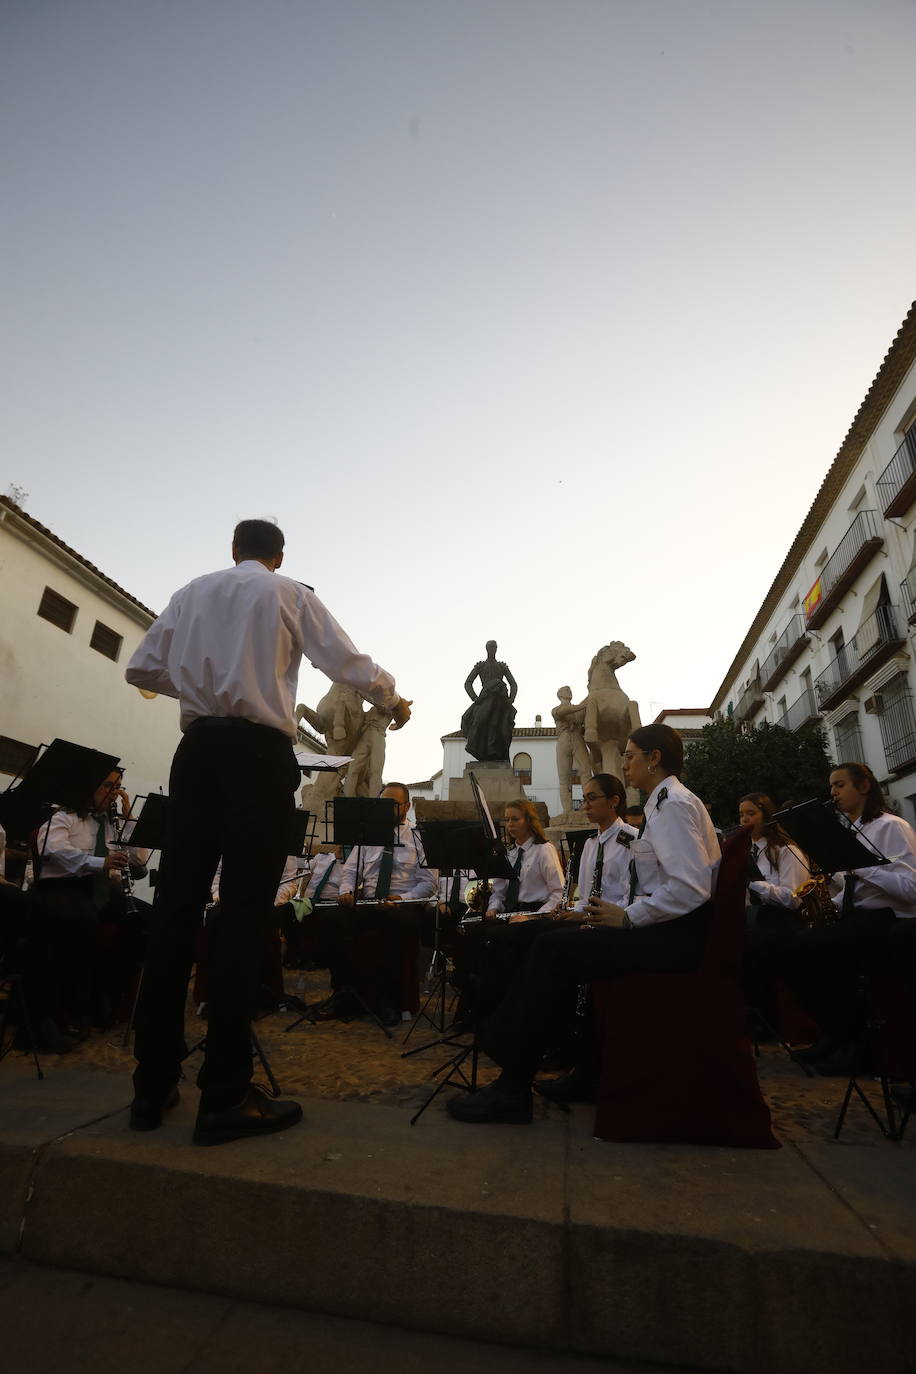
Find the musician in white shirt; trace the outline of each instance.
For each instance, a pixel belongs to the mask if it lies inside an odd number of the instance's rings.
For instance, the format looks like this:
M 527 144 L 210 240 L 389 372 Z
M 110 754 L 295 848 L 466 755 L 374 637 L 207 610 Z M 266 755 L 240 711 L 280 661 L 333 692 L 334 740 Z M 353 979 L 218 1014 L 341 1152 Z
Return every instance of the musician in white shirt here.
M 786 834 L 772 820 L 776 809 L 770 797 L 759 791 L 743 796 L 739 803 L 739 822 L 742 827 L 751 830 L 750 865 L 760 871 L 760 877 L 752 877 L 748 883 L 749 921 L 757 922 L 781 914 L 775 909 L 781 909 L 783 916 L 798 911 L 801 902 L 796 891 L 811 875 L 803 855 L 791 842 Z
M 355 846 L 341 868 L 337 911 L 320 915 L 316 937 L 320 957 L 328 966 L 334 993 L 321 1013 L 321 1019 L 351 1019 L 362 1010 L 349 991 L 354 988 L 386 1026 L 400 1022 L 402 1009 L 402 969 L 404 958 L 419 929 L 421 904 L 436 896 L 438 885 L 437 874 L 426 866 L 419 836 L 407 821 L 411 795 L 405 785 L 393 781 L 382 788 L 381 797 L 393 803 L 395 825 L 392 846 Z M 355 941 L 365 930 L 380 929 L 382 940 L 382 958 L 370 988 L 357 985 L 353 957 Z
M 494 879 L 486 914 L 489 918 L 508 911 L 520 920 L 530 915 L 541 915 L 553 913 L 560 903 L 563 886 L 563 870 L 555 846 L 546 839 L 536 808 L 525 798 L 506 804 L 504 812 L 505 829 L 515 847 L 508 852 L 509 862 L 517 872 L 513 879 Z
M 633 862 L 627 901 L 621 904 L 594 897 L 585 906 L 592 929 L 560 928 L 542 933 L 531 948 L 518 980 L 487 1028 L 483 1048 L 503 1069 L 498 1080 L 477 1093 L 451 1098 L 447 1110 L 459 1120 L 527 1123 L 532 1119 L 531 1082 L 557 1015 L 579 983 L 640 971 L 679 972 L 696 968 L 703 957 L 711 913 L 711 899 L 722 852 L 704 805 L 678 780 L 683 764 L 683 743 L 675 730 L 657 723 L 632 731 L 623 756 L 627 783 L 648 792 L 643 833 L 629 845 Z
M 130 660 L 125 676 L 134 686 L 179 698 L 183 737 L 173 761 L 169 792 L 168 833 L 160 880 L 158 915 L 150 944 L 139 1009 L 131 1127 L 143 1130 L 160 1126 L 164 1107 L 174 1104 L 184 1045 L 183 1023 L 185 991 L 197 931 L 218 861 L 223 857 L 221 938 L 211 941 L 209 1019 L 205 1061 L 198 1078 L 202 1094 L 194 1143 L 209 1144 L 280 1130 L 302 1119 L 298 1103 L 276 1103 L 250 1087 L 252 1068 L 249 1010 L 251 1003 L 257 914 L 270 906 L 280 881 L 300 773 L 291 747 L 296 737 L 295 694 L 301 658 L 392 713 L 392 728 L 400 728 L 410 717 L 410 704 L 398 695 L 392 676 L 359 651 L 310 589 L 277 573 L 283 559 L 283 533 L 268 521 L 246 520 L 235 528 L 232 547 L 233 567 L 200 577 L 175 593 Z M 206 786 L 209 804 L 201 806 L 200 787 Z
M 599 896 L 607 902 L 623 905 L 627 898 L 629 889 L 630 846 L 637 837 L 638 831 L 619 818 L 619 810 L 625 805 L 625 788 L 621 780 L 612 775 L 603 773 L 592 776 L 583 787 L 583 808 L 589 821 L 598 826 L 598 834 L 589 838 L 584 845 L 579 865 L 578 882 L 578 898 L 571 910 L 584 913 L 594 889 L 597 874 Z

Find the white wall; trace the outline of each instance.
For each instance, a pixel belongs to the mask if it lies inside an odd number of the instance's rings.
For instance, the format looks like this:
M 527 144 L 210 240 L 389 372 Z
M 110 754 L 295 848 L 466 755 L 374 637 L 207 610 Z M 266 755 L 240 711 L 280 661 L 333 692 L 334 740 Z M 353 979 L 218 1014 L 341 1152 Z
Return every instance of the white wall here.
M 0 734 L 31 744 L 48 743 L 56 736 L 119 756 L 126 768 L 126 786 L 131 795 L 167 788 L 170 760 L 180 736 L 177 701 L 161 697 L 149 702 L 124 681 L 124 667 L 150 621 L 144 613 L 28 525 L 20 537 L 19 519 L 0 509 L 0 606 Z M 46 585 L 79 607 L 71 634 L 36 614 Z M 96 619 L 123 637 L 117 663 L 89 646 Z

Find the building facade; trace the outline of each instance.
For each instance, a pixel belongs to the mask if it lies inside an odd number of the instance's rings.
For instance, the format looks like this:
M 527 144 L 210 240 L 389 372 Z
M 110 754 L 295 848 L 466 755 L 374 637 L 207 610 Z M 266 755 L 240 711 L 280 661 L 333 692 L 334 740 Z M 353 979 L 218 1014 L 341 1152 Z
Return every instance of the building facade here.
M 897 335 L 771 587 L 711 704 L 711 712 L 750 726 L 768 720 L 795 732 L 816 721 L 824 724 L 835 761 L 862 760 L 872 768 L 895 807 L 911 822 L 916 820 L 916 672 L 912 643 L 916 627 L 916 304 Z

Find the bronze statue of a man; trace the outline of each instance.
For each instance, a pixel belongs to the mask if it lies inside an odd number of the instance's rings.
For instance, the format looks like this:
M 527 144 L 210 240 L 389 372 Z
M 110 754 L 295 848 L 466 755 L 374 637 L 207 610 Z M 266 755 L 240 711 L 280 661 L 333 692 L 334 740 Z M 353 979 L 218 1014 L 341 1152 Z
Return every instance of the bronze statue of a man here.
M 496 641 L 487 641 L 487 658 L 475 664 L 465 683 L 465 688 L 472 701 L 461 720 L 461 729 L 466 739 L 466 750 L 478 761 L 508 761 L 516 712 L 513 704 L 517 691 L 517 684 L 507 665 L 495 658 L 497 647 Z M 480 692 L 475 694 L 473 685 L 476 678 L 480 680 Z

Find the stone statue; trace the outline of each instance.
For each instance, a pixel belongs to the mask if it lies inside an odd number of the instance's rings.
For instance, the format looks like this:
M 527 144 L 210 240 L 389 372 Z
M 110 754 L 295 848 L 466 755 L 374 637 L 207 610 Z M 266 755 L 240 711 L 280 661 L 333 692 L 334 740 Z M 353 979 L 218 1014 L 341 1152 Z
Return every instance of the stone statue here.
M 365 716 L 363 729 L 355 748 L 346 775 L 343 791 L 345 796 L 377 797 L 381 791 L 386 749 L 386 733 L 392 717 L 391 712 L 372 706 Z
M 362 697 L 352 688 L 334 682 L 314 710 L 301 702 L 296 708 L 296 720 L 305 719 L 312 729 L 324 736 L 329 754 L 353 756 L 363 731 L 365 714 Z M 337 795 L 341 787 L 342 771 L 321 770 L 315 774 L 313 781 L 304 783 L 300 793 L 302 807 L 323 818 L 325 802 Z
M 571 687 L 566 686 L 556 689 L 560 704 L 553 708 L 552 713 L 557 732 L 556 755 L 563 814 L 573 813 L 572 787 L 572 772 L 578 771 L 583 784 L 593 771 L 589 754 L 584 738 L 586 702 L 573 705 Z
M 512 704 L 517 693 L 517 684 L 506 664 L 496 659 L 497 642 L 487 641 L 487 658 L 474 666 L 465 683 L 465 689 L 473 702 L 462 716 L 461 730 L 466 740 L 466 750 L 478 761 L 508 762 L 516 711 Z M 473 683 L 478 677 L 480 681 L 480 693 L 475 693 Z
M 633 652 L 618 640 L 602 647 L 593 658 L 588 672 L 588 692 L 585 704 L 585 723 L 584 740 L 591 756 L 593 773 L 606 772 L 622 778 L 622 754 L 631 731 L 640 726 L 638 703 L 630 700 L 617 683 L 616 670 L 635 659 Z

